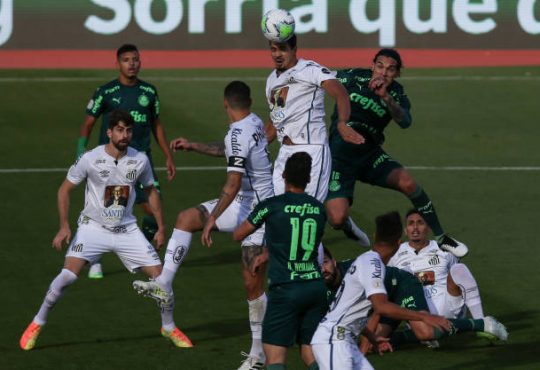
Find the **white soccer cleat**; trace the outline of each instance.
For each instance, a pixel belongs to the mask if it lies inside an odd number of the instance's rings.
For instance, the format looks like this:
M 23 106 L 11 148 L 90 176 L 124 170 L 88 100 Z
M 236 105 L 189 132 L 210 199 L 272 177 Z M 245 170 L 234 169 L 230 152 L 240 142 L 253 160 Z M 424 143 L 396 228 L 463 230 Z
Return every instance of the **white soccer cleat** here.
M 100 263 L 96 263 L 92 265 L 89 267 L 88 278 L 93 279 L 102 279 L 103 277 L 102 267 Z
M 507 341 L 508 337 L 508 332 L 505 326 L 493 317 L 491 316 L 487 316 L 483 318 L 484 324 L 484 331 L 482 334 L 489 339 L 496 339 L 502 341 Z
M 133 287 L 136 292 L 141 295 L 155 299 L 160 305 L 168 304 L 173 298 L 173 294 L 166 291 L 166 289 L 156 282 L 152 280 L 148 281 L 143 281 L 137 280 L 133 282 Z
M 439 246 L 439 248 L 450 253 L 459 258 L 464 257 L 468 252 L 468 247 L 464 244 L 452 238 L 447 235 L 443 235 L 443 237 L 437 243 Z
M 369 247 L 371 244 L 368 235 L 355 224 L 351 217 L 348 217 L 348 223 L 349 221 L 351 227 L 351 231 L 349 232 L 344 230 L 345 235 L 350 239 L 354 240 L 355 241 L 361 246 L 365 247 Z
M 421 344 L 425 345 L 427 348 L 432 349 L 436 349 L 440 347 L 440 345 L 438 341 L 434 339 L 434 340 L 421 341 Z
M 248 354 L 244 352 L 240 352 L 242 356 L 246 357 L 244 361 L 243 359 L 241 366 L 237 369 L 240 370 L 262 370 L 264 367 L 264 360 L 259 357 Z

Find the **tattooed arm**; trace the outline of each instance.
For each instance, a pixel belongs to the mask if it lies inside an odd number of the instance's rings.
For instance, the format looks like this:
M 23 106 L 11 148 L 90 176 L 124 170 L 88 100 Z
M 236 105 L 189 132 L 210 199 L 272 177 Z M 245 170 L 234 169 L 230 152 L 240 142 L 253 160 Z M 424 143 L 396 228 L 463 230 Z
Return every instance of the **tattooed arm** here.
M 190 142 L 187 138 L 180 137 L 171 141 L 170 146 L 173 151 L 194 151 L 202 154 L 219 157 L 225 157 L 225 146 L 223 142 L 200 143 L 196 142 Z

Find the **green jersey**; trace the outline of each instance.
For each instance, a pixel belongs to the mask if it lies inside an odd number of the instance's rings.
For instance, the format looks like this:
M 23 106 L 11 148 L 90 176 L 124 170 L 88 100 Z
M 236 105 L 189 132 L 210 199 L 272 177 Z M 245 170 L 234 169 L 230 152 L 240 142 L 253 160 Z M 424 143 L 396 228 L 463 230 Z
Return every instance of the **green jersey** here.
M 323 278 L 318 263 L 318 247 L 322 238 L 327 219 L 323 204 L 314 198 L 304 193 L 300 194 L 288 192 L 278 196 L 269 198 L 259 203 L 248 217 L 248 221 L 256 227 L 260 227 L 265 223 L 265 238 L 269 253 L 269 271 L 268 276 L 270 285 L 311 280 L 319 280 Z
M 368 143 L 380 145 L 384 142 L 385 138 L 383 132 L 392 119 L 390 112 L 382 99 L 369 89 L 369 84 L 373 72 L 369 69 L 362 69 L 358 68 L 338 71 L 337 77 L 347 90 L 351 104 L 350 126 L 365 137 Z M 408 98 L 404 91 L 403 86 L 394 80 L 388 88 L 388 92 L 393 98 L 407 113 L 410 118 L 410 103 Z M 330 135 L 338 135 L 337 130 L 338 113 L 336 107 L 332 116 L 332 125 L 330 131 Z M 410 126 L 410 120 L 407 120 L 407 124 L 402 127 Z
M 108 126 L 108 121 L 110 113 L 114 110 L 119 109 L 129 112 L 132 116 L 135 123 L 133 131 L 133 136 L 130 146 L 139 151 L 150 152 L 150 140 L 153 123 L 159 116 L 160 104 L 156 88 L 152 85 L 140 80 L 133 86 L 124 86 L 117 78 L 97 89 L 89 103 L 86 110 L 86 114 L 97 118 L 102 115 L 103 119 L 100 133 L 99 144 L 106 144 L 109 140 L 106 134 Z

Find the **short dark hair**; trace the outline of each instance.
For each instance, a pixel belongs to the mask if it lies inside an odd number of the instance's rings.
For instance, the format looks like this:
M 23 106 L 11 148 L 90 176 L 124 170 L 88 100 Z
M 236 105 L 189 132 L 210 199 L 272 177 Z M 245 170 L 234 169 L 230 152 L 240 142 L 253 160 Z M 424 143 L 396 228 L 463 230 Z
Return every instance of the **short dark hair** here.
M 312 164 L 312 158 L 308 153 L 304 152 L 296 152 L 288 158 L 286 162 L 284 171 L 283 176 L 286 182 L 294 186 L 299 188 L 304 189 L 310 180 L 310 175 Z
M 297 39 L 296 34 L 293 34 L 293 36 L 287 40 L 282 42 L 270 41 L 269 42 L 270 45 L 274 42 L 278 44 L 286 44 L 292 49 L 296 48 L 297 46 Z
M 109 117 L 108 126 L 109 129 L 113 129 L 116 126 L 121 122 L 123 122 L 126 126 L 131 127 L 135 124 L 133 118 L 129 112 L 122 110 L 118 109 L 113 111 L 112 111 Z
M 236 109 L 250 109 L 252 101 L 250 95 L 250 90 L 249 86 L 245 83 L 241 81 L 231 81 L 225 88 L 224 92 L 224 96 L 231 108 Z
M 127 52 L 138 52 L 138 47 L 133 44 L 124 44 L 118 48 L 116 53 L 117 59 L 119 59 L 121 55 Z
M 323 246 L 323 252 L 324 256 L 328 257 L 330 259 L 334 259 L 333 256 L 330 251 L 326 246 Z
M 411 210 L 408 210 L 405 216 L 405 220 L 406 219 L 410 216 L 414 214 L 417 214 L 421 216 L 422 217 L 423 217 L 421 213 L 417 209 L 413 208 L 409 209 Z
M 397 70 L 400 71 L 402 67 L 403 66 L 401 57 L 397 50 L 390 48 L 384 48 L 379 50 L 373 59 L 373 63 L 375 63 L 378 57 L 381 56 L 385 56 L 394 59 L 397 63 Z
M 376 222 L 375 243 L 380 243 L 392 245 L 397 244 L 401 238 L 403 230 L 402 222 L 399 214 L 396 210 L 376 217 L 375 224 Z

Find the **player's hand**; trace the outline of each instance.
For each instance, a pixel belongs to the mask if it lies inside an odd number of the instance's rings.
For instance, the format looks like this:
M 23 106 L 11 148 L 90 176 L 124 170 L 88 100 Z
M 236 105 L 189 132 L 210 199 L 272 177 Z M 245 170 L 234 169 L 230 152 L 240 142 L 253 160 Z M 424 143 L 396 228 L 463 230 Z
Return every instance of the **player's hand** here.
M 169 158 L 166 160 L 167 176 L 168 181 L 170 181 L 175 177 L 176 171 L 176 167 L 172 158 Z
M 155 246 L 156 250 L 160 250 L 164 244 L 165 240 L 165 229 L 163 228 L 158 228 L 158 229 L 155 234 L 153 239 Z
M 422 321 L 429 325 L 439 329 L 440 330 L 448 332 L 451 330 L 452 326 L 451 322 L 444 317 L 443 316 L 439 316 L 428 314 L 427 314 L 423 317 Z
M 377 76 L 377 77 L 372 78 L 368 86 L 376 95 L 382 98 L 384 98 L 388 95 L 388 91 L 387 90 L 388 84 L 385 78 L 381 76 Z
M 385 352 L 393 352 L 393 348 L 391 344 L 389 342 L 389 338 L 386 338 L 378 336 L 377 335 L 375 343 L 373 343 L 373 352 L 375 352 L 382 356 Z
M 211 233 L 215 226 L 215 219 L 213 216 L 209 216 L 204 226 L 201 237 L 201 243 L 206 246 L 209 247 L 212 245 L 213 241 L 211 237 Z
M 261 266 L 267 262 L 268 260 L 268 250 L 265 246 L 263 249 L 263 253 L 259 255 L 254 258 L 249 269 L 250 273 L 254 278 L 256 276 Z
M 338 132 L 339 132 L 344 141 L 349 143 L 356 144 L 362 144 L 365 142 L 365 138 L 359 133 L 349 126 L 344 122 L 340 121 L 337 125 Z
M 65 241 L 66 244 L 69 245 L 71 238 L 71 231 L 69 227 L 68 225 L 68 227 L 64 227 L 60 228 L 60 229 L 53 240 L 52 245 L 57 251 L 61 251 L 62 249 L 63 242 Z
M 191 144 L 186 138 L 180 137 L 179 138 L 173 139 L 170 143 L 170 147 L 174 152 L 179 151 L 188 151 L 192 150 L 192 148 Z

